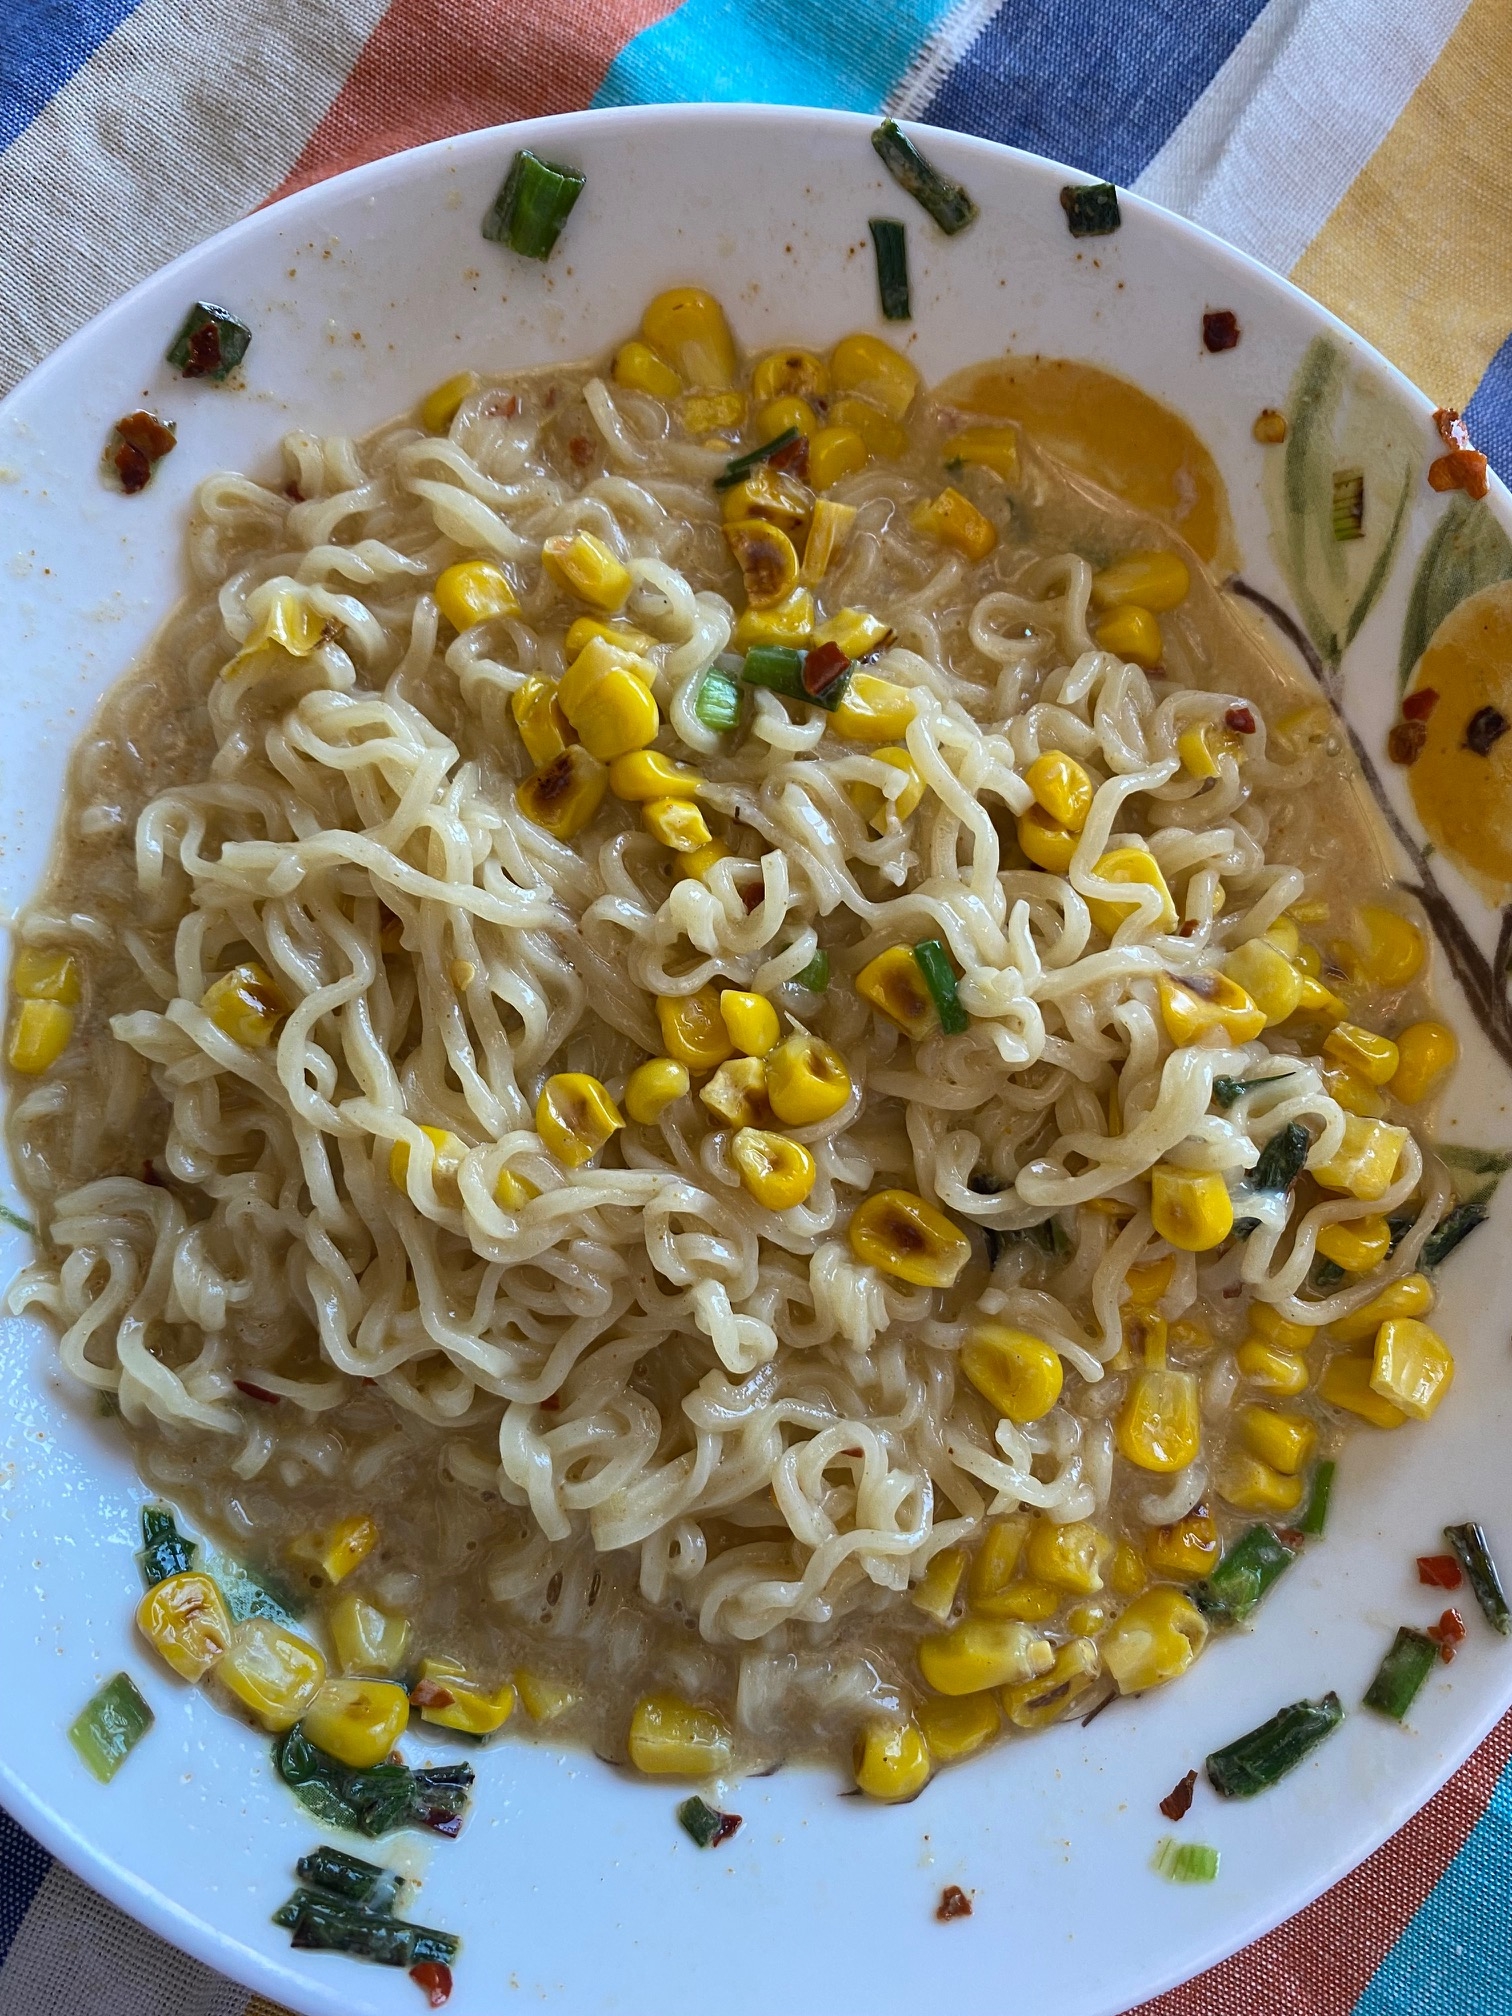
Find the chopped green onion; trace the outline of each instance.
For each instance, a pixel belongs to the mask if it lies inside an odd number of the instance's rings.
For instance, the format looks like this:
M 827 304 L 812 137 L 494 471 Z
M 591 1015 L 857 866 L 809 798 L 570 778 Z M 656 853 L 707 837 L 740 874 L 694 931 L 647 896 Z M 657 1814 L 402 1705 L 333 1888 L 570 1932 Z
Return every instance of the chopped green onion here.
M 914 956 L 935 1005 L 942 1030 L 948 1034 L 963 1033 L 969 1026 L 969 1017 L 959 1000 L 955 973 L 945 948 L 939 940 L 929 939 L 914 946 Z
M 349 1903 L 369 1909 L 388 1908 L 394 1896 L 405 1887 L 405 1880 L 393 1871 L 347 1854 L 336 1848 L 323 1844 L 311 1853 L 301 1858 L 295 1868 L 303 1882 Z M 375 1906 L 374 1901 L 381 1891 L 386 1892 L 381 1906 Z
M 127 1673 L 121 1671 L 97 1692 L 68 1728 L 70 1742 L 93 1775 L 104 1784 L 111 1781 L 130 1752 L 153 1725 L 155 1716 Z
M 585 185 L 585 175 L 545 161 L 526 148 L 517 153 L 498 195 L 482 222 L 482 235 L 490 241 L 506 243 L 517 254 L 543 261 L 548 258 L 569 215 Z
M 1296 1074 L 1290 1071 L 1267 1077 L 1248 1080 L 1242 1080 L 1226 1076 L 1215 1077 L 1213 1084 L 1213 1100 L 1225 1112 L 1247 1093 L 1268 1085 L 1283 1082 Z
M 1294 1768 L 1344 1720 L 1344 1710 L 1336 1692 L 1331 1691 L 1317 1701 L 1301 1701 L 1284 1708 L 1264 1724 L 1224 1748 L 1207 1756 L 1205 1769 L 1212 1787 L 1222 1797 L 1249 1797 L 1275 1784 Z
M 1288 1190 L 1301 1172 L 1311 1147 L 1311 1136 L 1301 1122 L 1293 1122 L 1272 1136 L 1263 1149 L 1248 1181 L 1255 1190 L 1281 1192 Z
M 1436 1226 L 1423 1247 L 1420 1262 L 1424 1268 L 1435 1268 L 1489 1216 L 1485 1203 L 1473 1201 L 1460 1203 Z
M 1164 1835 L 1157 1844 L 1150 1866 L 1159 1874 L 1171 1881 L 1185 1883 L 1214 1881 L 1219 1873 L 1220 1855 L 1217 1849 L 1208 1845 L 1191 1842 L 1178 1842 L 1172 1837 Z
M 1325 1530 L 1336 1467 L 1333 1460 L 1325 1460 L 1318 1463 L 1313 1470 L 1311 1488 L 1306 1506 L 1297 1524 L 1297 1531 L 1314 1536 L 1322 1534 Z
M 742 1823 L 741 1816 L 725 1813 L 711 1807 L 695 1794 L 676 1808 L 676 1817 L 684 1829 L 699 1848 L 718 1847 L 738 1830 Z
M 979 214 L 978 207 L 961 185 L 940 173 L 921 153 L 893 119 L 885 119 L 870 135 L 873 147 L 896 182 L 923 207 L 949 236 L 966 228 Z
M 1245 1621 L 1278 1578 L 1296 1557 L 1297 1550 L 1286 1545 L 1270 1527 L 1259 1523 L 1246 1531 L 1225 1553 L 1215 1570 L 1192 1591 L 1198 1607 L 1218 1623 L 1237 1623 Z
M 732 729 L 739 723 L 743 701 L 738 680 L 717 667 L 709 667 L 694 697 L 693 710 L 696 717 L 705 727 L 720 732 Z
M 1460 1561 L 1486 1619 L 1497 1632 L 1504 1636 L 1512 1634 L 1512 1615 L 1496 1565 L 1491 1555 L 1483 1528 L 1476 1521 L 1444 1529 L 1445 1536 Z
M 377 1837 L 404 1826 L 424 1827 L 450 1837 L 458 1833 L 469 1802 L 468 1791 L 476 1775 L 467 1763 L 414 1772 L 402 1764 L 385 1763 L 366 1769 L 349 1768 L 314 1745 L 297 1724 L 273 1744 L 274 1762 L 280 1776 L 305 1806 L 326 1824 Z
M 1364 1705 L 1392 1719 L 1402 1720 L 1439 1657 L 1439 1645 L 1422 1631 L 1400 1626 L 1395 1637 L 1364 1697 Z
M 809 699 L 802 682 L 803 653 L 786 646 L 753 646 L 746 654 L 741 675 L 745 683 L 777 692 L 787 697 L 805 700 Z
M 815 993 L 822 993 L 827 989 L 830 981 L 830 960 L 827 951 L 820 949 L 803 969 L 793 976 L 794 982 Z
M 1320 1292 L 1327 1292 L 1345 1277 L 1346 1270 L 1333 1261 L 1319 1256 L 1315 1261 L 1310 1277 L 1311 1285 Z
M 220 384 L 243 359 L 252 341 L 252 329 L 229 311 L 210 303 L 197 302 L 190 308 L 165 357 L 186 378 L 203 377 Z
M 202 1565 L 219 1587 L 233 1621 L 239 1622 L 253 1616 L 266 1618 L 296 1631 L 305 1607 L 280 1579 L 255 1575 L 232 1557 L 207 1547 Z
M 34 1223 L 7 1206 L 0 1204 L 0 1221 L 19 1231 L 34 1237 L 37 1236 L 37 1229 Z
M 179 1533 L 172 1511 L 168 1507 L 149 1505 L 142 1508 L 141 1521 L 144 1544 L 137 1557 L 146 1584 L 149 1588 L 175 1574 L 185 1572 L 193 1566 L 197 1546 Z
M 1086 185 L 1062 187 L 1060 201 L 1066 213 L 1070 232 L 1074 236 L 1107 235 L 1117 231 L 1121 225 L 1121 215 L 1116 187 L 1110 183 L 1103 182 Z
M 880 305 L 884 320 L 897 321 L 912 319 L 905 230 L 901 221 L 883 218 L 873 218 L 868 221 L 875 252 Z
M 723 473 L 714 479 L 714 488 L 721 490 L 734 487 L 754 468 L 797 442 L 801 436 L 798 427 L 790 427 L 763 444 L 728 461 Z
M 450 1933 L 411 1923 L 386 1914 L 367 1911 L 321 1892 L 302 1888 L 273 1914 L 273 1922 L 291 1930 L 291 1943 L 296 1949 L 333 1951 L 381 1965 L 407 1968 L 424 1961 L 452 1962 L 460 1949 L 460 1940 Z

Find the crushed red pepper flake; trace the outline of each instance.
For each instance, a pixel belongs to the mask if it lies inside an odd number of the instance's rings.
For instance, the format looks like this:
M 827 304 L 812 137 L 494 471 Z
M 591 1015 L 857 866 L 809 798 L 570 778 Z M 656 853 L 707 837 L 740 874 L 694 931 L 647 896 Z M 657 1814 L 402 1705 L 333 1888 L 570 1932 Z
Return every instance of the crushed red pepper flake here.
M 934 1917 L 940 1922 L 946 1922 L 971 1916 L 973 1912 L 972 1900 L 960 1886 L 952 1884 L 944 1888 Z
M 1401 705 L 1401 712 L 1406 719 L 1414 721 L 1426 721 L 1431 715 L 1440 697 L 1436 689 L 1424 687 L 1404 696 Z
M 1453 1589 L 1460 1587 L 1463 1582 L 1463 1571 L 1457 1558 L 1451 1555 L 1417 1557 L 1416 1565 L 1420 1584 L 1434 1588 Z
M 1204 311 L 1203 320 L 1203 341 L 1208 352 L 1217 353 L 1233 349 L 1240 342 L 1241 330 L 1236 316 L 1230 309 Z
M 1429 485 L 1436 491 L 1462 490 L 1474 499 L 1484 498 L 1488 490 L 1487 457 L 1474 448 L 1460 414 L 1454 409 L 1439 408 L 1433 414 L 1435 425 L 1448 452 L 1431 463 L 1428 472 Z
M 801 682 L 806 693 L 814 697 L 822 695 L 849 669 L 850 661 L 844 650 L 837 642 L 827 641 L 806 653 L 801 672 Z
M 1159 1811 L 1172 1822 L 1180 1821 L 1190 1809 L 1193 1802 L 1197 1773 L 1195 1768 L 1189 1771 L 1164 1798 L 1159 1801 Z
M 795 440 L 768 458 L 769 467 L 794 475 L 800 481 L 807 481 L 809 460 L 809 440 L 807 435 L 801 433 Z
M 1410 767 L 1421 754 L 1427 739 L 1427 728 L 1422 720 L 1407 720 L 1393 725 L 1387 736 L 1387 750 L 1391 761 L 1404 767 Z
M 188 339 L 186 361 L 182 367 L 182 375 L 188 379 L 217 372 L 221 369 L 223 358 L 220 329 L 214 320 L 207 320 L 192 332 Z
M 274 1405 L 280 1404 L 281 1396 L 249 1381 L 238 1379 L 232 1381 L 236 1389 L 248 1397 L 265 1404 Z
M 156 463 L 176 446 L 176 437 L 172 429 L 150 412 L 139 410 L 123 416 L 115 423 L 116 447 L 107 450 L 108 458 L 116 471 L 123 491 L 127 494 L 136 494 L 146 487 L 152 476 Z
M 456 1697 L 451 1690 L 431 1679 L 422 1679 L 410 1690 L 409 1699 L 413 1706 L 423 1709 L 444 1709 L 454 1704 Z
M 434 2009 L 444 2005 L 452 1993 L 453 1979 L 450 1967 L 446 1963 L 438 1961 L 423 1961 L 409 1968 L 410 1976 L 425 1993 L 430 2007 Z
M 568 453 L 575 466 L 579 468 L 585 468 L 593 457 L 593 443 L 587 436 L 575 435 L 568 440 Z
M 719 1817 L 719 1822 L 710 1838 L 708 1845 L 710 1849 L 716 1849 L 733 1836 L 743 1824 L 743 1817 L 738 1814 L 723 1811 Z
M 1450 1608 L 1443 1612 L 1437 1625 L 1429 1626 L 1425 1634 L 1439 1646 L 1440 1656 L 1443 1663 L 1452 1663 L 1458 1646 L 1467 1636 L 1466 1626 L 1458 1610 Z
M 1257 724 L 1253 711 L 1249 706 L 1242 704 L 1234 704 L 1227 709 L 1224 716 L 1224 725 L 1233 732 L 1248 735 L 1256 732 Z

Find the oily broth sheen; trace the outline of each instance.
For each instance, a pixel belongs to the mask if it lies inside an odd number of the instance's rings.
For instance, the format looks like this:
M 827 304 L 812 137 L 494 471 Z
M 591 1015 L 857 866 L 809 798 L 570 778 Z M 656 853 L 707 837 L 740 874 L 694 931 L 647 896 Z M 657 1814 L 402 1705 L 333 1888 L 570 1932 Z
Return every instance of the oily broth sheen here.
M 1192 594 L 1164 618 L 1165 685 L 1088 648 L 1088 570 L 1171 533 L 1030 445 L 1010 492 L 976 469 L 954 477 L 1000 525 L 998 550 L 974 567 L 916 534 L 907 507 L 934 492 L 970 373 L 913 412 L 907 455 L 845 479 L 832 494 L 860 512 L 822 606 L 870 608 L 898 637 L 871 670 L 918 689 L 934 786 L 904 831 L 882 839 L 844 818 L 860 751 L 766 694 L 733 751 L 670 739 L 743 600 L 710 482 L 726 451 L 686 440 L 660 406 L 583 367 L 482 386 L 440 443 L 398 420 L 361 443 L 290 437 L 286 493 L 227 475 L 205 485 L 189 533 L 194 588 L 144 663 L 111 691 L 74 759 L 55 858 L 20 938 L 73 950 L 85 980 L 75 1039 L 48 1077 L 12 1082 L 8 1138 L 45 1245 L 17 1294 L 59 1320 L 66 1364 L 118 1403 L 141 1476 L 231 1550 L 303 1591 L 314 1631 L 330 1592 L 298 1562 L 297 1541 L 359 1509 L 376 1516 L 382 1541 L 347 1585 L 412 1619 L 414 1652 L 456 1656 L 492 1684 L 523 1666 L 575 1684 L 581 1702 L 552 1732 L 620 1759 L 634 1700 L 667 1689 L 722 1709 L 743 1765 L 844 1752 L 863 1720 L 901 1715 L 920 1694 L 916 1643 L 933 1626 L 907 1598 L 926 1560 L 1018 1502 L 1134 1539 L 1204 1498 L 1227 1538 L 1250 1523 L 1211 1487 L 1240 1390 L 1231 1356 L 1253 1295 L 1285 1305 L 1287 1238 L 1256 1233 L 1248 1256 L 1179 1258 L 1163 1313 L 1201 1317 L 1216 1341 L 1183 1363 L 1203 1378 L 1202 1470 L 1155 1478 L 1114 1457 L 1120 1283 L 1147 1246 L 1148 1221 L 1064 1203 L 1065 1251 L 1011 1238 L 991 1277 L 983 1238 L 953 1290 L 912 1290 L 855 1267 L 843 1227 L 867 1189 L 901 1185 L 1009 1233 L 1087 1173 L 1117 1066 L 1125 1136 L 1185 1094 L 1169 1080 L 1148 967 L 1099 979 L 1041 875 L 1018 856 L 1004 778 L 1034 748 L 1072 745 L 1101 782 L 1138 777 L 1111 829 L 1158 838 L 1198 931 L 1176 960 L 1298 898 L 1326 896 L 1340 936 L 1358 899 L 1391 899 L 1376 821 L 1324 711 L 1275 754 L 1274 723 L 1313 701 L 1193 558 Z M 541 538 L 580 525 L 644 562 L 627 617 L 657 638 L 664 747 L 704 767 L 737 854 L 794 864 L 762 902 L 685 907 L 666 855 L 611 796 L 569 853 L 541 840 L 513 808 L 526 760 L 507 703 L 525 673 L 558 673 L 576 604 L 541 576 Z M 744 1197 L 697 1102 L 617 1138 L 590 1171 L 566 1178 L 529 1139 L 535 1092 L 549 1070 L 590 1070 L 613 1090 L 659 1041 L 645 974 L 675 992 L 705 963 L 835 1044 L 866 1096 L 815 1149 L 823 1174 L 811 1206 L 775 1221 Z M 1044 986 L 1035 1000 L 979 977 L 972 1033 L 911 1047 L 856 996 L 849 978 L 883 944 L 962 930 L 1001 941 L 1019 903 Z M 369 961 L 365 1033 L 393 1066 L 386 1109 L 344 1003 L 309 1031 L 320 1056 L 249 1082 L 203 1049 L 190 1013 L 210 976 L 249 956 L 269 965 L 292 1002 Z M 395 1198 L 385 1176 L 393 1115 L 456 1128 L 481 1149 L 481 1198 L 504 1159 L 543 1191 L 516 1225 Z M 1007 1435 L 954 1367 L 967 1322 L 984 1314 L 1064 1339 L 1066 1392 L 1045 1421 Z M 228 899 L 209 870 L 226 844 L 299 842 L 395 820 L 400 769 L 443 808 L 419 839 L 306 863 L 298 893 L 262 858 Z M 319 596 L 336 636 L 264 681 L 223 681 L 259 582 L 288 574 Z M 1151 762 L 1171 694 L 1191 695 L 1193 721 L 1246 698 L 1263 722 L 1243 765 L 1200 796 Z M 510 568 L 524 611 L 449 644 L 427 593 L 440 566 L 482 552 Z M 1316 1306 L 1340 1315 L 1412 1265 L 1446 1192 L 1430 1161 L 1413 1230 L 1384 1269 Z M 1042 1168 L 1040 1198 L 970 1188 L 972 1169 Z M 1314 1072 L 1288 1108 L 1337 1133 L 1339 1111 Z M 837 977 L 818 1001 L 794 983 L 818 933 Z M 1428 1006 L 1421 980 L 1358 1019 L 1408 1021 Z M 1098 1195 L 1136 1195 L 1139 1162 L 1114 1147 Z M 405 920 L 405 951 L 382 957 L 378 889 Z M 676 1495 L 701 1460 L 730 1481 L 679 1510 Z M 361 745 L 388 736 L 403 751 L 367 775 Z M 490 1002 L 444 979 L 464 951 Z M 622 1509 L 651 1472 L 658 1498 L 641 1517 Z M 352 735 L 331 694 L 372 705 Z M 1266 1061 L 1260 1043 L 1223 1053 L 1236 1072 Z

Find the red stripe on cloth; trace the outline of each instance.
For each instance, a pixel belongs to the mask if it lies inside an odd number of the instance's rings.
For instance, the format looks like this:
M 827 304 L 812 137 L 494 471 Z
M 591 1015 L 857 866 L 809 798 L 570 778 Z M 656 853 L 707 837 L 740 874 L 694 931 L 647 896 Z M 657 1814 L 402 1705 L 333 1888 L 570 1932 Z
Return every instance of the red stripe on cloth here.
M 1129 2016 L 1328 2016 L 1349 2016 L 1388 1953 L 1449 1866 L 1485 1810 L 1512 1754 L 1512 1714 L 1414 1819 L 1333 1889 L 1269 1935 L 1191 1982 L 1141 2006 Z
M 394 0 L 275 198 L 347 168 L 411 146 L 488 125 L 586 107 L 613 57 L 633 36 L 674 10 L 680 0 L 552 0 L 552 4 L 523 8 L 514 0 Z

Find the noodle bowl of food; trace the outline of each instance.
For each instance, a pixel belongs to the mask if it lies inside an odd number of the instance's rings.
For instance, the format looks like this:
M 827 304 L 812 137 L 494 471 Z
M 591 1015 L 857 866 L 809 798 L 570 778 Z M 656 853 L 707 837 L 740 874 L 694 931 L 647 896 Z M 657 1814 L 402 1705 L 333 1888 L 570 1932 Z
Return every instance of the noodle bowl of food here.
M 34 772 L 4 782 L 15 939 L 8 1039 L 19 1551 L 4 1573 L 26 1642 L 21 1703 L 60 1785 L 0 1746 L 7 1800 L 96 1883 L 208 1960 L 302 2009 L 410 2007 L 415 1989 L 483 2010 L 500 1967 L 594 2007 L 659 1993 L 672 1947 L 707 1967 L 754 1907 L 783 1912 L 805 1957 L 845 1913 L 845 1980 L 891 2008 L 938 1972 L 934 1939 L 977 1939 L 957 1963 L 1089 2011 L 1122 2007 L 1294 1910 L 1419 1804 L 1506 1702 L 1495 1441 L 1507 1402 L 1483 1321 L 1508 1123 L 1496 860 L 1454 804 L 1493 760 L 1499 574 L 1446 586 L 1447 530 L 1505 543 L 1506 505 L 1462 431 L 1304 298 L 1176 220 L 1005 149 L 832 115 L 679 111 L 563 120 L 425 149 L 292 199 L 148 283 L 27 383 L 1 413 L 18 523 L 50 569 L 18 658 Z M 82 578 L 146 585 L 115 639 L 48 692 L 83 636 Z M 717 221 L 757 163 L 764 222 L 737 247 Z M 1114 1884 L 1120 1953 L 1065 1953 Z M 677 219 L 653 255 L 627 250 L 653 187 Z M 82 1605 L 66 1703 L 40 1651 Z M 1418 1555 L 1463 1592 L 1451 1614 L 1413 1592 Z M 246 1861 L 234 1900 L 184 1837 Z M 490 1900 L 539 1882 L 551 1897 L 500 1925 Z M 123 1819 L 134 1783 L 159 1787 L 145 1841 Z M 100 1540 L 71 1592 L 58 1558 Z

